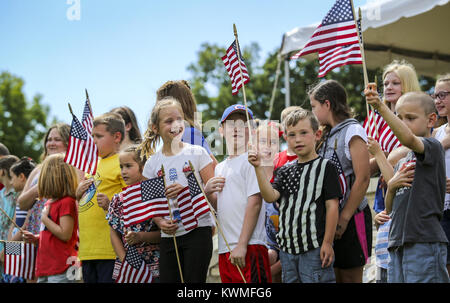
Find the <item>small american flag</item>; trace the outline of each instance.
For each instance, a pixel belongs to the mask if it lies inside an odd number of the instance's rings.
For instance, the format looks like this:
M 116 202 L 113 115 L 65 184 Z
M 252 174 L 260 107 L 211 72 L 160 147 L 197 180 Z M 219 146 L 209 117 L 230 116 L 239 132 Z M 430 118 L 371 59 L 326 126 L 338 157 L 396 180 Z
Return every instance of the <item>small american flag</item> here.
M 187 186 L 179 193 L 177 198 L 180 209 L 181 220 L 186 231 L 196 228 L 198 223 L 198 218 L 209 211 L 209 206 L 194 175 L 192 171 L 184 171 L 188 182 L 188 186 Z
M 239 66 L 239 62 L 237 54 L 237 44 L 235 39 L 228 49 L 225 56 L 221 58 L 226 68 L 231 79 L 232 89 L 232 95 L 236 95 L 243 84 L 242 81 L 242 77 L 244 80 L 244 84 L 247 84 L 249 81 L 249 75 L 241 53 L 239 52 L 240 64 L 242 71 L 242 76 Z
M 5 257 L 4 266 L 5 274 L 13 275 L 19 277 L 32 280 L 34 278 L 35 266 L 36 250 L 36 246 L 30 243 L 6 241 L 5 244 Z
M 94 117 L 93 116 L 91 109 L 89 98 L 87 98 L 85 104 L 82 119 L 82 124 L 83 126 L 89 134 L 92 134 L 93 122 Z
M 356 28 L 352 5 L 350 0 L 338 0 L 327 14 L 313 34 L 309 41 L 305 45 L 302 50 L 295 54 L 291 59 L 297 59 L 302 56 L 315 52 L 318 52 L 324 49 L 358 43 L 358 34 Z
M 168 201 L 165 195 L 164 181 L 162 176 L 160 176 L 126 187 L 123 193 L 123 214 L 124 226 L 127 227 L 140 223 L 154 217 L 160 216 L 163 217 L 169 215 Z
M 186 174 L 186 177 L 188 181 L 188 185 L 190 194 L 192 201 L 193 209 L 196 216 L 199 217 L 204 214 L 211 210 L 210 209 L 209 206 L 193 172 L 191 171 Z
M 369 116 L 365 120 L 363 126 L 368 136 L 374 138 L 380 145 L 383 150 L 384 151 L 389 153 L 393 150 L 401 146 L 401 144 L 386 122 L 380 114 L 376 111 L 369 111 Z M 373 126 L 369 128 L 369 124 Z M 368 130 L 371 129 L 371 132 Z
M 135 246 L 129 246 L 127 250 L 125 258 L 115 282 L 118 283 L 152 283 L 152 275 L 149 266 L 147 266 L 144 260 L 138 252 Z
M 346 180 L 345 175 L 338 157 L 335 150 L 333 150 L 333 153 L 331 158 L 330 159 L 331 162 L 335 165 L 338 175 L 339 182 L 341 189 L 342 193 L 342 197 L 343 197 L 340 202 L 340 204 L 343 200 L 344 199 L 347 188 L 347 184 Z
M 85 129 L 74 114 L 73 116 L 70 133 L 70 138 L 66 154 L 64 161 L 69 164 L 80 170 L 85 172 L 91 175 L 95 175 L 97 167 L 98 159 L 98 151 L 97 147 L 94 142 L 92 135 L 88 133 L 86 129 Z

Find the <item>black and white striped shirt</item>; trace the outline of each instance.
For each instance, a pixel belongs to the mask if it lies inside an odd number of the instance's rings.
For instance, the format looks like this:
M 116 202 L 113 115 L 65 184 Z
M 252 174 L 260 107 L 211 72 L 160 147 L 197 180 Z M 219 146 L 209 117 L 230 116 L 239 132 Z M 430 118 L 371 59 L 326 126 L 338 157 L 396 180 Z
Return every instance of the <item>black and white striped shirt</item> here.
M 325 204 L 326 200 L 337 198 L 341 198 L 342 194 L 338 179 L 338 175 L 334 166 L 329 160 L 320 157 L 304 163 L 300 163 L 296 160 L 285 165 L 276 171 L 274 181 L 272 187 L 280 193 L 280 197 L 279 201 L 280 205 L 279 230 L 277 240 L 281 250 L 290 254 L 300 254 L 311 250 L 320 247 L 322 243 L 325 231 L 326 208 Z

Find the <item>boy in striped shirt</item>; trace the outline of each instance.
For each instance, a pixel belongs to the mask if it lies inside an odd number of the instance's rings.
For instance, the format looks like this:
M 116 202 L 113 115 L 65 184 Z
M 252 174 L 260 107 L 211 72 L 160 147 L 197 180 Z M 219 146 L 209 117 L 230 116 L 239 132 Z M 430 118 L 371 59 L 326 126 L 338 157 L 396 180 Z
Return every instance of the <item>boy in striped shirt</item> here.
M 276 171 L 274 181 L 271 185 L 261 165 L 260 157 L 257 151 L 249 151 L 249 162 L 254 166 L 262 197 L 267 202 L 279 201 L 280 206 L 279 229 L 277 240 L 280 247 L 280 257 L 282 269 L 282 280 L 286 283 L 300 282 L 307 283 L 315 283 L 336 282 L 333 268 L 334 254 L 332 245 L 338 218 L 338 202 L 342 195 L 335 166 L 329 161 L 318 156 L 315 150 L 316 143 L 321 136 L 317 119 L 310 111 L 301 109 L 292 112 L 286 118 L 284 122 L 288 144 L 295 147 L 294 151 L 298 157 L 298 161 L 294 161 L 285 165 Z

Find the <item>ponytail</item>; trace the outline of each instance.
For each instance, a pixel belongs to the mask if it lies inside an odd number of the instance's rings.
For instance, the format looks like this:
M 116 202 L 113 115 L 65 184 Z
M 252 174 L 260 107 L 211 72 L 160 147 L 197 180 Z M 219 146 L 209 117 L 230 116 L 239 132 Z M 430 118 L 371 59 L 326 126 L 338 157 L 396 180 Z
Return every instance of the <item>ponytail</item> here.
M 145 158 L 146 159 L 150 158 L 150 156 L 154 154 L 156 149 L 156 146 L 160 138 L 160 136 L 151 129 L 151 124 L 149 123 L 148 129 L 145 131 L 144 136 L 142 143 L 138 146 L 138 150 L 140 150 L 140 157 L 143 162 Z

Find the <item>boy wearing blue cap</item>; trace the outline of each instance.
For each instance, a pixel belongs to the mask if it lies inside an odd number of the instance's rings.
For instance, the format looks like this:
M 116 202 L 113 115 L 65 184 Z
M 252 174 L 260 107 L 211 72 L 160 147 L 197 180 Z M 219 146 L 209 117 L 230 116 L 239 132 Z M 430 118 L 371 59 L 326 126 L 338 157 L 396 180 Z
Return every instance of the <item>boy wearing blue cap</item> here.
M 255 171 L 248 161 L 247 147 L 249 139 L 249 132 L 247 116 L 253 120 L 253 113 L 244 106 L 236 104 L 229 107 L 225 110 L 221 118 L 219 131 L 227 144 L 227 158 L 215 167 L 215 177 L 211 178 L 205 187 L 205 191 L 211 203 L 217 211 L 218 220 L 224 237 L 219 233 L 219 269 L 222 283 L 244 282 L 237 267 L 239 267 L 246 281 L 253 283 L 264 283 L 271 282 L 271 275 L 267 249 L 265 245 L 265 211 L 256 177 Z

